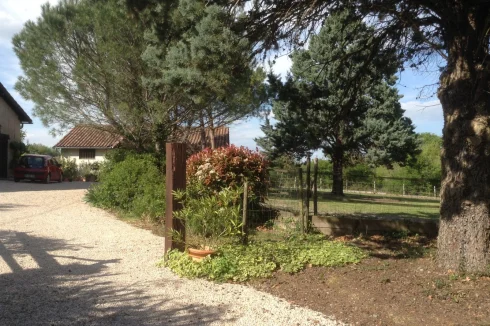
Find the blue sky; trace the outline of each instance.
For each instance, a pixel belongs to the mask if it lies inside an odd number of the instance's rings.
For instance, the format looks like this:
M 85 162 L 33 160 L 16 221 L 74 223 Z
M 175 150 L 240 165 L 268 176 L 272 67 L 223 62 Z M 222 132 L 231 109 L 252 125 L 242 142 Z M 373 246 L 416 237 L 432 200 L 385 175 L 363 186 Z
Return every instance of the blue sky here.
M 35 20 L 40 14 L 40 7 L 47 0 L 0 0 L 0 81 L 29 115 L 33 118 L 33 125 L 26 125 L 27 141 L 31 143 L 40 143 L 51 146 L 55 144 L 62 136 L 52 137 L 47 129 L 32 113 L 33 103 L 24 100 L 14 89 L 15 82 L 22 72 L 19 62 L 12 49 L 11 39 L 14 34 L 19 32 L 27 20 Z M 401 73 L 397 86 L 400 94 L 404 96 L 401 100 L 402 107 L 406 110 L 405 115 L 411 118 L 415 125 L 417 132 L 430 132 L 441 135 L 443 126 L 442 110 L 437 97 L 418 99 L 421 87 L 435 83 L 438 78 L 437 73 L 423 73 L 409 70 Z M 236 145 L 243 145 L 254 149 L 256 145 L 253 139 L 262 136 L 259 125 L 263 122 L 255 118 L 233 124 L 230 129 L 231 142 Z M 287 55 L 279 58 L 273 68 L 274 72 L 285 75 L 291 64 Z M 58 0 L 50 0 L 50 4 L 55 4 Z

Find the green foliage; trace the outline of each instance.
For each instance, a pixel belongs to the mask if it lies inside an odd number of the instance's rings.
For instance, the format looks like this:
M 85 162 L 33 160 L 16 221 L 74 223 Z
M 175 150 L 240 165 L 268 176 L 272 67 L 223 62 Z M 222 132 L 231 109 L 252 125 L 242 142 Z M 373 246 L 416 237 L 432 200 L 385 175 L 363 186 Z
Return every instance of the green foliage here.
M 78 165 L 78 176 L 84 177 L 86 181 L 97 181 L 99 174 L 100 164 L 97 162 L 91 163 L 85 162 L 83 162 Z
M 351 166 L 347 167 L 344 172 L 344 175 L 348 180 L 363 181 L 371 182 L 374 177 L 374 173 L 373 169 L 367 164 L 359 163 L 358 164 Z
M 260 137 L 254 139 L 257 145 L 257 146 L 261 148 L 261 152 L 266 158 L 270 162 L 270 166 L 276 168 L 292 171 L 296 168 L 297 163 L 293 155 L 283 154 L 282 155 L 277 152 L 274 145 L 274 141 L 268 136 Z M 270 112 L 269 110 L 265 115 L 265 124 L 261 125 L 261 131 L 266 135 L 269 135 L 274 132 L 274 129 L 270 122 L 269 116 Z
M 148 217 L 156 221 L 164 215 L 165 207 L 165 185 L 164 176 L 158 169 L 155 158 L 151 155 L 147 154 L 135 155 L 137 154 L 126 154 L 123 160 L 115 163 L 109 160 L 106 166 L 102 166 L 99 178 L 99 182 L 91 187 L 87 193 L 86 200 L 99 207 L 118 210 L 137 217 Z M 122 155 L 114 155 L 119 159 Z
M 63 175 L 64 177 L 69 179 L 71 182 L 79 176 L 78 171 L 78 167 L 75 159 L 71 159 L 67 158 L 61 156 L 61 157 L 58 158 L 59 163 L 62 165 Z
M 293 46 L 303 46 L 305 42 L 304 34 L 312 31 L 332 13 L 347 9 L 357 14 L 355 20 L 362 19 L 369 22 L 375 30 L 375 39 L 382 49 L 393 49 L 401 60 L 399 68 L 413 67 L 429 71 L 432 65 L 440 74 L 440 82 L 437 94 L 441 102 L 445 120 L 442 154 L 443 181 L 440 234 L 438 247 L 440 264 L 448 268 L 466 271 L 484 271 L 489 263 L 488 249 L 488 237 L 477 230 L 487 229 L 488 219 L 480 219 L 478 223 L 472 218 L 479 213 L 473 213 L 468 210 L 478 211 L 478 204 L 488 206 L 488 197 L 483 189 L 488 185 L 488 153 L 483 149 L 489 147 L 489 138 L 484 136 L 486 125 L 480 123 L 490 118 L 489 109 L 490 99 L 487 86 L 477 87 L 477 85 L 489 85 L 490 75 L 485 73 L 471 73 L 487 66 L 490 61 L 490 41 L 488 34 L 490 15 L 490 3 L 486 1 L 456 1 L 366 0 L 336 1 L 296 0 L 273 3 L 267 0 L 249 1 L 242 0 L 237 3 L 248 8 L 238 21 L 241 26 L 245 26 L 253 39 L 261 44 L 263 49 L 284 47 L 284 42 Z M 460 22 L 457 28 L 450 27 L 447 22 Z M 453 250 L 458 247 L 466 247 L 470 243 L 468 250 Z M 478 234 L 479 240 L 467 239 Z M 468 203 L 472 203 L 474 208 L 469 208 Z M 463 68 L 460 62 L 466 62 Z
M 225 281 L 230 280 L 242 282 L 254 278 L 270 277 L 274 271 L 279 270 L 289 273 L 295 273 L 300 271 L 308 265 L 317 266 L 340 266 L 351 263 L 358 263 L 365 255 L 360 249 L 338 242 L 326 240 L 319 236 L 311 236 L 306 239 L 292 239 L 288 241 L 274 241 L 254 242 L 247 246 L 239 245 L 227 245 L 222 247 L 214 257 L 207 258 L 200 262 L 194 262 L 185 253 L 170 251 L 165 260 L 165 265 L 180 276 L 192 278 L 200 277 L 218 281 Z
M 115 166 L 119 163 L 124 161 L 127 157 L 134 156 L 138 156 L 138 154 L 137 153 L 130 150 L 129 150 L 117 148 L 106 153 L 104 163 L 98 168 L 102 171 L 100 172 L 106 174 L 113 170 Z
M 10 162 L 10 168 L 15 168 L 18 164 L 20 158 L 23 154 L 27 152 L 27 148 L 25 144 L 21 141 L 12 141 L 9 146 L 12 151 L 12 158 Z
M 438 183 L 441 178 L 441 159 L 442 137 L 429 133 L 422 133 L 418 135 L 420 141 L 418 153 L 413 156 L 413 163 L 409 166 L 404 166 L 394 165 L 393 169 L 388 169 L 381 167 L 376 168 L 376 175 L 381 176 L 397 178 L 402 178 L 423 179 L 431 182 L 432 183 Z
M 211 193 L 200 183 L 189 184 L 186 191 L 175 192 L 175 198 L 183 204 L 183 209 L 174 213 L 175 217 L 185 221 L 186 233 L 186 238 L 194 238 L 198 235 L 200 247 L 211 246 L 221 238 L 228 238 L 237 237 L 241 235 L 242 218 L 241 213 L 241 201 L 242 189 L 224 188 L 216 192 Z
M 42 6 L 41 14 L 37 21 L 28 21 L 20 33 L 13 37 L 14 50 L 19 59 L 24 73 L 18 80 L 15 87 L 24 98 L 34 102 L 34 114 L 39 117 L 45 126 L 49 126 L 53 132 L 61 132 L 78 124 L 110 125 L 133 146 L 150 150 L 154 149 L 153 137 L 156 132 L 153 128 L 161 119 L 163 108 L 154 104 L 153 94 L 142 84 L 147 68 L 141 56 L 145 45 L 144 34 L 144 27 L 139 20 L 128 19 L 127 11 L 117 0 L 99 1 L 62 1 L 55 5 L 46 4 Z
M 414 165 L 414 168 L 420 176 L 420 178 L 436 180 L 441 178 L 441 160 L 442 138 L 434 134 L 428 133 L 421 133 L 420 136 L 421 142 L 420 149 L 420 153 L 416 157 L 416 161 Z
M 114 132 L 124 137 L 126 145 L 144 152 L 161 152 L 164 143 L 180 136 L 183 128 L 199 125 L 215 128 L 259 112 L 264 98 L 264 85 L 265 73 L 256 64 L 252 52 L 253 44 L 232 28 L 234 17 L 224 7 L 205 1 L 181 0 L 154 7 L 138 16 L 128 14 L 128 9 L 118 0 L 96 1 L 84 0 L 80 1 L 61 1 L 56 5 L 44 4 L 38 21 L 29 21 L 13 40 L 14 50 L 20 61 L 24 74 L 17 81 L 16 88 L 23 97 L 35 103 L 34 112 L 53 132 L 61 132 L 77 124 L 110 125 Z
M 313 36 L 307 50 L 296 50 L 292 55 L 293 65 L 285 83 L 272 74 L 269 78 L 271 96 L 273 100 L 273 111 L 277 122 L 274 127 L 268 127 L 264 132 L 272 141 L 274 151 L 279 154 L 286 153 L 301 158 L 311 155 L 313 151 L 320 149 L 329 157 L 334 165 L 333 173 L 334 191 L 340 194 L 342 190 L 342 168 L 351 158 L 361 156 L 372 165 L 390 165 L 396 162 L 404 163 L 408 156 L 416 150 L 417 143 L 413 125 L 409 119 L 403 116 L 403 111 L 399 102 L 400 97 L 394 85 L 396 80 L 393 76 L 397 62 L 393 52 L 379 47 L 374 41 L 373 29 L 360 20 L 355 20 L 351 12 L 345 11 L 328 16 L 318 35 Z
M 230 12 L 217 4 L 199 0 L 176 0 L 161 6 L 150 7 L 146 12 L 139 14 L 142 19 L 148 18 L 150 28 L 147 32 L 149 43 L 143 55 L 145 61 L 153 73 L 145 78 L 145 82 L 156 94 L 160 94 L 165 98 L 175 97 L 181 109 L 187 108 L 187 114 L 194 125 L 214 127 L 230 123 L 245 116 L 257 114 L 260 109 L 264 96 L 264 83 L 265 75 L 262 69 L 257 69 L 253 59 L 252 46 L 244 36 L 237 33 L 231 27 L 235 18 Z
M 54 148 L 38 143 L 35 143 L 31 144 L 27 144 L 27 150 L 26 148 L 27 153 L 34 154 L 49 155 L 55 157 L 59 155 L 59 154 Z
M 268 163 L 265 159 L 259 152 L 250 150 L 244 147 L 237 147 L 233 145 L 214 149 L 206 149 L 189 157 L 187 161 L 187 184 L 200 183 L 212 191 L 218 192 L 222 189 L 230 187 L 233 188 L 242 188 L 245 180 L 248 181 L 250 193 L 260 198 L 264 196 L 268 185 Z

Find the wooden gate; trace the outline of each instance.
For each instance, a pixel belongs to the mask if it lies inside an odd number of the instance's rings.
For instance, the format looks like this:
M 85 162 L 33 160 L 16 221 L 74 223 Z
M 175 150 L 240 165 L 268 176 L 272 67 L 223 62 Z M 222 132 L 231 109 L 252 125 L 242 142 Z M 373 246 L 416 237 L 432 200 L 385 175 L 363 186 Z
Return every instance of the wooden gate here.
M 3 178 L 7 178 L 8 174 L 8 144 L 9 136 L 4 134 L 0 134 L 0 179 Z

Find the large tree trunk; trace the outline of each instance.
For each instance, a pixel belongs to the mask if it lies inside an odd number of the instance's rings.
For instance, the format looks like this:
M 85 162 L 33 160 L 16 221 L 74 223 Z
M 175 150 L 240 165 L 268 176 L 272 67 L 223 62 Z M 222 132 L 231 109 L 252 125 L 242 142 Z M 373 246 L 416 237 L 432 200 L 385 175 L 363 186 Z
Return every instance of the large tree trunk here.
M 333 149 L 332 157 L 333 169 L 333 177 L 332 194 L 339 195 L 343 195 L 343 159 L 344 153 L 342 147 L 338 146 Z
M 471 34 L 469 31 L 461 31 L 461 35 L 454 38 L 450 47 L 448 65 L 441 77 L 441 83 L 438 95 L 443 107 L 444 116 L 443 147 L 441 155 L 443 173 L 442 178 L 440 227 L 438 241 L 438 261 L 444 268 L 472 273 L 477 272 L 488 272 L 490 267 L 490 95 L 489 62 L 484 53 L 478 53 L 478 38 Z
M 213 149 L 213 151 L 216 147 L 215 142 L 215 129 L 213 116 L 211 111 L 208 111 L 209 129 L 209 134 L 211 149 Z
M 206 136 L 206 129 L 205 125 L 204 116 L 202 112 L 201 111 L 200 118 L 200 131 L 201 149 L 203 150 L 207 147 Z

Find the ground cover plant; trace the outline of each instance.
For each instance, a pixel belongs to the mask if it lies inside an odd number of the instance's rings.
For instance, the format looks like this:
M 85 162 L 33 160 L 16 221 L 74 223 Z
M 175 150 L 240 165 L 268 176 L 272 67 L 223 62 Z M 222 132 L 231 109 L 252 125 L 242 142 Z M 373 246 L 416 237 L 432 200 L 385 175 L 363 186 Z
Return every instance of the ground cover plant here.
M 335 239 L 363 249 L 367 256 L 357 264 L 350 264 L 336 268 L 326 267 L 308 267 L 295 275 L 278 271 L 271 278 L 248 281 L 248 285 L 286 300 L 292 304 L 316 310 L 343 322 L 356 325 L 490 325 L 490 277 L 483 275 L 472 275 L 458 274 L 455 270 L 439 268 L 435 260 L 436 242 L 419 235 L 395 234 L 368 236 L 344 236 Z
M 296 273 L 309 266 L 342 266 L 348 264 L 358 263 L 365 255 L 361 249 L 339 242 L 326 240 L 323 236 L 317 235 L 279 240 L 265 240 L 253 241 L 247 245 L 230 244 L 220 247 L 216 255 L 205 259 L 201 262 L 195 262 L 185 253 L 174 250 L 169 252 L 163 265 L 168 267 L 178 275 L 191 278 L 199 277 L 219 281 L 246 281 L 252 279 L 269 277 L 278 270 L 288 273 Z
M 330 193 L 320 193 L 318 199 L 318 210 L 319 214 L 339 215 L 347 216 L 356 215 L 366 215 L 382 217 L 422 218 L 439 219 L 439 198 L 418 197 L 398 196 L 356 193 L 345 193 L 344 196 L 337 196 Z M 299 196 L 293 193 L 274 193 L 270 192 L 268 198 L 267 203 L 273 207 L 282 208 L 286 208 L 292 210 L 298 210 Z

